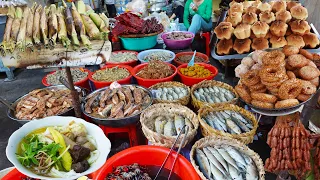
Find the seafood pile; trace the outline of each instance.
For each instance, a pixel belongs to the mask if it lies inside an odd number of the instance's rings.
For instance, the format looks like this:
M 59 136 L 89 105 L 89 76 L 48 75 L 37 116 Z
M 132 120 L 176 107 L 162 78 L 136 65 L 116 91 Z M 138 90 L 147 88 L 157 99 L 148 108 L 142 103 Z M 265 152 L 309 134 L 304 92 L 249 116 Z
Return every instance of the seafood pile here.
M 248 132 L 252 130 L 253 126 L 252 121 L 248 119 L 243 115 L 238 112 L 231 110 L 224 110 L 220 111 L 210 112 L 208 114 L 202 117 L 202 118 L 208 125 L 217 130 L 225 132 L 232 134 L 239 134 Z
M 198 64 L 193 65 L 195 66 L 189 66 L 185 68 L 181 68 L 180 70 L 181 74 L 182 74 L 189 77 L 200 78 L 204 78 L 208 77 L 212 75 L 211 71 L 207 69 L 203 66 Z
M 296 113 L 290 115 L 277 117 L 276 123 L 270 131 L 268 135 L 267 143 L 271 148 L 270 158 L 267 159 L 265 163 L 265 169 L 270 172 L 274 172 L 284 170 L 292 170 L 296 176 L 300 179 L 304 177 L 305 173 L 311 170 L 310 157 L 310 150 L 311 146 L 309 140 L 310 135 L 309 131 L 305 129 L 303 125 L 300 121 L 300 113 Z
M 307 51 L 293 46 L 286 46 L 281 50 L 274 50 L 269 52 L 261 51 L 257 51 L 253 53 L 252 58 L 250 56 L 243 60 L 244 62 L 236 68 L 236 73 L 240 78 L 240 82 L 235 88 L 240 97 L 247 103 L 259 108 L 270 109 L 289 108 L 297 105 L 301 102 L 304 102 L 310 99 L 312 95 L 316 92 L 319 85 L 319 78 L 320 72 L 315 64 L 309 59 L 313 57 L 313 55 Z M 256 60 L 258 63 L 254 64 Z
M 47 83 L 51 85 L 59 85 L 61 84 L 59 80 L 61 76 L 67 79 L 66 72 L 64 68 L 63 70 L 59 70 L 51 74 L 48 74 L 46 78 Z M 84 79 L 88 76 L 88 72 L 85 72 L 83 69 L 79 68 L 73 68 L 72 70 L 71 68 L 71 73 L 73 81 L 74 82 L 78 82 Z
M 227 102 L 232 100 L 236 98 L 235 94 L 229 90 L 222 87 L 217 86 L 214 86 L 210 87 L 201 87 L 195 90 L 193 93 L 197 100 L 208 103 L 218 103 Z
M 139 113 L 152 103 L 152 100 L 147 91 L 137 86 L 130 85 L 128 86 L 123 86 L 119 88 L 111 89 L 107 88 L 97 92 L 95 92 L 87 96 L 86 101 L 84 108 L 85 112 L 95 117 L 102 118 L 112 118 L 117 119 L 131 116 L 135 115 Z
M 188 39 L 192 37 L 192 34 L 181 32 L 173 32 L 169 33 L 166 37 L 166 39 L 175 40 L 179 40 Z
M 240 151 L 235 147 L 230 145 L 217 145 L 213 146 L 209 146 L 201 148 L 195 148 L 195 161 L 201 171 L 207 179 L 220 179 L 218 180 L 227 179 L 244 179 L 248 180 L 255 179 L 259 179 L 259 173 L 255 163 L 251 157 L 245 154 Z
M 125 165 L 116 167 L 111 174 L 110 172 L 105 179 L 106 180 L 120 180 L 124 179 L 133 180 L 137 179 L 138 180 L 152 180 L 152 179 L 147 173 L 147 169 L 143 167 L 136 163 L 135 163 L 131 165 Z
M 155 117 L 154 121 L 155 123 L 154 128 L 155 132 L 156 132 L 165 136 L 176 136 L 182 131 L 181 134 L 185 132 L 181 130 L 184 129 L 182 128 L 186 125 L 193 129 L 194 127 L 189 119 L 181 115 L 177 114 L 171 115 L 162 115 Z
M 182 87 L 162 87 L 153 90 L 155 90 L 156 91 L 155 96 L 156 99 L 165 100 L 174 101 L 172 100 L 177 100 L 184 97 L 188 95 L 188 90 L 186 88 Z
M 65 89 L 37 89 L 30 92 L 17 103 L 16 108 L 15 115 L 17 119 L 24 120 L 29 120 L 43 118 L 49 116 L 57 115 L 67 111 L 72 107 L 72 98 L 69 90 Z
M 96 71 L 92 76 L 93 79 L 97 81 L 113 82 L 116 81 L 124 79 L 130 76 L 130 72 L 125 68 L 117 67 L 111 67 L 113 68 L 108 68 Z
M 145 56 L 144 56 L 143 60 L 145 61 L 158 60 L 163 61 L 167 61 L 171 59 L 172 57 L 173 59 L 173 55 L 170 53 L 164 51 L 160 51 L 158 52 L 151 52 Z
M 182 63 L 190 63 L 188 62 L 192 59 L 192 55 L 184 55 L 177 57 L 176 60 Z M 198 56 L 195 56 L 194 61 L 197 62 L 205 62 L 205 59 L 202 58 Z
M 138 76 L 145 79 L 159 79 L 168 77 L 174 74 L 174 70 L 166 63 L 162 61 L 158 60 L 152 60 L 136 74 Z
M 137 57 L 137 55 L 133 52 L 113 52 L 111 55 L 109 62 L 116 63 L 128 62 L 131 61 L 138 60 Z

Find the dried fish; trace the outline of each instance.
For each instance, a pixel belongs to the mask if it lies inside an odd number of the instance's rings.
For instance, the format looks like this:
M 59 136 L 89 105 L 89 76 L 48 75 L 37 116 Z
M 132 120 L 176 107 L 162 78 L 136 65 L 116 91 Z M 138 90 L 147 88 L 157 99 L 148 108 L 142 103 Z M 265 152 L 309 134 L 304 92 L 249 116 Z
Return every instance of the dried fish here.
M 156 92 L 156 97 L 157 99 L 166 100 L 177 100 L 188 95 L 188 90 L 186 88 L 182 87 L 164 87 L 162 88 L 154 89 Z
M 236 97 L 233 92 L 224 88 L 218 86 L 214 86 L 212 87 L 203 87 L 196 89 L 193 93 L 196 98 L 197 99 L 204 102 L 211 103 L 216 103 L 227 102 L 232 100 Z M 203 98 L 204 97 L 206 98 Z

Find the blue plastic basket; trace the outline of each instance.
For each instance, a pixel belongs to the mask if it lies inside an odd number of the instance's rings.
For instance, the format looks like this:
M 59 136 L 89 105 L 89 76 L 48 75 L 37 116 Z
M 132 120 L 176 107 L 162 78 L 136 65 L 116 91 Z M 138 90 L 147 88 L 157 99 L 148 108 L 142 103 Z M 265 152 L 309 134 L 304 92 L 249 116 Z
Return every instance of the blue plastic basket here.
M 119 37 L 121 40 L 122 44 L 124 48 L 124 49 L 129 50 L 139 51 L 149 49 L 153 47 L 157 44 L 157 34 L 155 35 L 149 36 L 136 38 L 128 37 Z

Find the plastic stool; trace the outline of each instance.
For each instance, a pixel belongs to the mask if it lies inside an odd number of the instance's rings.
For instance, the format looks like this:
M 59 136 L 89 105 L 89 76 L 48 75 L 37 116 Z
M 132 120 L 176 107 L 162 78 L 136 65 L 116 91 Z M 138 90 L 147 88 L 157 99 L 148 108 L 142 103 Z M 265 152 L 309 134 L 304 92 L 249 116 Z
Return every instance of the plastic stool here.
M 200 36 L 205 38 L 206 53 L 207 56 L 210 57 L 210 46 L 209 48 L 210 42 L 210 37 L 211 33 L 209 32 L 202 32 L 201 31 Z
M 135 124 L 124 127 L 111 127 L 100 125 L 99 125 L 100 127 L 104 132 L 107 137 L 108 137 L 109 134 L 118 133 L 128 133 L 130 144 L 131 147 L 136 146 L 138 145 L 138 141 L 136 131 L 136 126 Z

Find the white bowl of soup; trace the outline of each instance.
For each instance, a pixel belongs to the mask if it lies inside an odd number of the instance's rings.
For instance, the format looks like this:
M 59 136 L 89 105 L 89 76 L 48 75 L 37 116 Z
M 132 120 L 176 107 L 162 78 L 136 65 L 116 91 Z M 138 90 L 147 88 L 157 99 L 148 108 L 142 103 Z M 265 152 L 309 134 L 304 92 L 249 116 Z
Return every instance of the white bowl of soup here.
M 24 125 L 10 136 L 6 150 L 7 159 L 22 173 L 30 177 L 40 179 L 59 179 L 61 180 L 76 179 L 80 177 L 94 172 L 104 165 L 111 148 L 111 143 L 102 130 L 97 126 L 79 118 L 71 117 L 52 116 L 37 120 L 32 121 Z

